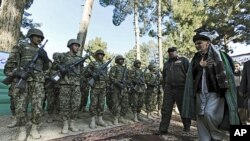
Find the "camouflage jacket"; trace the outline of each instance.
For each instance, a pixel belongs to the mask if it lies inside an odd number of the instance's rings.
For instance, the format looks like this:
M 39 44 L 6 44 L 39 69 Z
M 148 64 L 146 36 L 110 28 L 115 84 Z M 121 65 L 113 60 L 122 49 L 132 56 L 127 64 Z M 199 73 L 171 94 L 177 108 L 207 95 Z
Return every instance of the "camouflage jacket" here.
M 144 92 L 145 90 L 145 84 L 140 84 L 140 79 L 139 79 L 141 76 L 143 79 L 141 79 L 144 81 L 145 81 L 144 78 L 144 74 L 142 73 L 144 73 L 140 68 L 136 68 L 134 67 L 130 70 L 129 75 L 129 79 L 130 81 L 133 85 L 133 89 L 138 92 Z
M 107 69 L 102 71 L 104 72 L 102 76 L 101 74 L 98 79 L 97 81 L 96 79 L 94 86 L 92 87 L 97 88 L 106 88 L 108 79 L 108 71 Z M 99 67 L 104 64 L 104 62 L 98 61 L 94 61 L 92 62 L 88 65 L 88 69 L 85 76 L 92 77 Z
M 157 88 L 159 86 L 160 82 L 160 76 L 158 76 L 157 72 L 149 72 L 145 74 L 145 82 L 147 86 L 148 90 L 149 89 Z
M 123 79 L 123 75 L 124 75 L 125 78 L 127 78 L 128 74 L 128 70 L 126 74 L 122 74 L 124 73 L 125 69 L 126 69 L 125 66 L 120 65 L 116 65 L 112 67 L 111 68 L 109 74 L 110 82 L 115 85 L 119 84 L 122 80 Z
M 7 76 L 7 74 L 12 72 L 15 69 L 22 69 L 27 65 L 29 64 L 32 59 L 33 59 L 39 48 L 31 46 L 29 43 L 21 43 L 23 44 L 19 44 L 13 47 L 10 54 L 4 69 L 4 72 Z M 44 75 L 45 77 L 44 71 L 48 70 L 49 68 L 49 64 L 47 63 L 45 64 L 43 60 L 40 58 L 39 57 L 35 64 L 35 66 L 36 70 L 33 73 L 35 74 L 31 76 L 26 80 L 29 81 L 44 82 Z
M 75 55 L 73 55 L 69 52 L 65 52 L 67 53 L 61 53 L 57 55 L 54 59 L 54 62 L 52 64 L 52 70 L 59 70 L 60 67 L 64 67 L 73 63 L 78 60 L 82 58 L 82 57 Z M 64 77 L 59 80 L 59 84 L 76 85 L 80 85 L 80 78 L 82 74 L 83 65 L 79 65 L 75 67 L 73 71 L 69 71 Z

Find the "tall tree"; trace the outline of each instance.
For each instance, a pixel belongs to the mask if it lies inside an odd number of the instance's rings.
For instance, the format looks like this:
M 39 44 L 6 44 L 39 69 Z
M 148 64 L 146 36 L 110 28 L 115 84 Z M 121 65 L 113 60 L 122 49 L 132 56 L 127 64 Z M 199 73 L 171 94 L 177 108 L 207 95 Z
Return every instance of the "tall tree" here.
M 206 1 L 206 7 L 205 11 L 208 16 L 208 18 L 203 21 L 203 26 L 199 27 L 202 29 L 202 28 L 206 28 L 210 30 L 214 30 L 218 32 L 218 36 L 215 41 L 216 43 L 223 46 L 225 51 L 228 52 L 233 50 L 227 45 L 231 42 L 245 43 L 250 44 L 249 40 L 250 32 L 250 1 L 248 0 L 229 0 L 225 1 L 213 0 L 209 0 L 211 1 Z
M 134 24 L 135 38 L 136 54 L 136 58 L 139 60 L 141 60 L 140 48 L 139 37 L 139 30 L 140 32 L 139 27 L 138 18 L 139 20 L 138 9 L 139 3 L 138 3 L 139 1 L 138 0 L 134 0 Z
M 188 0 L 182 1 L 184 0 L 180 1 L 171 1 L 170 6 L 170 11 L 168 15 L 167 13 L 167 20 L 162 24 L 164 24 L 166 28 L 162 35 L 166 35 L 166 37 L 163 42 L 163 47 L 165 51 L 167 48 L 172 46 L 176 46 L 178 49 L 179 54 L 188 57 L 192 57 L 193 55 L 196 51 L 196 49 L 192 40 L 193 35 L 195 34 L 194 30 L 201 26 L 202 26 L 203 22 L 207 17 L 206 13 L 205 12 L 205 3 L 201 2 L 202 1 L 196 2 L 192 0 Z
M 77 38 L 80 42 L 81 44 L 81 48 L 79 52 L 80 57 L 82 54 L 82 52 L 84 48 L 85 42 L 87 35 L 87 31 L 91 16 L 93 4 L 94 2 L 94 0 L 86 0 L 85 3 L 83 12 L 82 17 L 82 19 L 80 25 L 79 31 L 77 37 Z
M 24 13 L 24 9 L 30 7 L 30 6 L 33 2 L 33 0 L 3 0 L 1 1 L 0 10 L 0 50 L 3 51 L 9 52 L 14 45 L 18 43 L 17 42 L 20 36 L 20 31 L 22 20 L 23 15 Z
M 162 22 L 160 21 L 162 21 L 161 10 L 161 0 L 158 0 L 157 5 L 157 25 L 158 41 L 158 48 L 159 62 L 159 66 L 162 71 L 163 67 L 163 61 L 162 46 L 162 25 L 161 27 Z
M 139 23 L 144 21 L 146 20 L 142 20 L 146 17 L 146 14 L 145 14 L 148 8 L 150 8 L 151 4 L 150 6 L 152 0 L 133 0 L 135 1 L 129 0 L 100 0 L 100 4 L 104 7 L 110 6 L 114 6 L 115 7 L 113 11 L 113 24 L 117 26 L 118 26 L 124 21 L 127 16 L 134 13 L 134 22 L 133 20 L 134 26 L 135 35 L 136 57 L 137 59 L 141 59 L 141 52 L 140 48 L 139 37 L 143 34 L 144 30 L 142 30 L 138 27 L 140 27 Z M 148 25 L 147 22 L 144 22 L 144 24 Z
M 154 61 L 155 57 L 154 59 L 154 54 L 158 53 L 157 52 L 157 46 L 155 42 L 151 41 L 150 41 L 146 43 L 142 43 L 140 46 L 141 50 L 141 57 L 142 67 L 146 68 L 145 67 L 151 62 Z M 125 54 L 126 60 L 126 62 L 130 68 L 132 66 L 134 61 L 135 61 L 136 55 L 136 47 L 134 47 Z

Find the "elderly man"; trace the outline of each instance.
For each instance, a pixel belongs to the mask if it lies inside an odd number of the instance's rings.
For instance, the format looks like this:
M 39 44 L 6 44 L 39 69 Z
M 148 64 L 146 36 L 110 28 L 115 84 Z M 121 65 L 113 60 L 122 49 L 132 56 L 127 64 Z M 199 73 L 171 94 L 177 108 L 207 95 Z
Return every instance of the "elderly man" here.
M 226 132 L 223 131 L 223 129 L 229 130 L 229 125 L 236 125 L 240 123 L 237 111 L 237 99 L 235 86 L 233 72 L 233 64 L 232 60 L 226 53 L 219 51 L 215 50 L 214 46 L 212 45 L 210 36 L 209 36 L 208 32 L 199 32 L 193 37 L 193 41 L 198 51 L 194 56 L 190 65 L 186 82 L 184 94 L 182 114 L 183 117 L 189 117 L 193 119 L 197 119 L 198 138 L 203 141 L 220 140 L 226 137 Z

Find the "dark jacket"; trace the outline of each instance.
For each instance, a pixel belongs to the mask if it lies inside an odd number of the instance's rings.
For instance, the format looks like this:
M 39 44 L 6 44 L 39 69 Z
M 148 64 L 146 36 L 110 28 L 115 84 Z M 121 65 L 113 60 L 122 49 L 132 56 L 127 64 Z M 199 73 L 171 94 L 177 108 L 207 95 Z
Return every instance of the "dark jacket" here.
M 250 60 L 246 62 L 245 61 L 243 68 L 242 77 L 240 85 L 240 92 L 241 92 L 246 96 L 250 96 L 250 84 L 247 82 L 250 82 Z
M 163 73 L 163 86 L 178 87 L 184 87 L 185 85 L 186 77 L 189 65 L 189 62 L 187 58 L 183 57 L 178 57 L 176 58 L 170 59 L 164 64 Z

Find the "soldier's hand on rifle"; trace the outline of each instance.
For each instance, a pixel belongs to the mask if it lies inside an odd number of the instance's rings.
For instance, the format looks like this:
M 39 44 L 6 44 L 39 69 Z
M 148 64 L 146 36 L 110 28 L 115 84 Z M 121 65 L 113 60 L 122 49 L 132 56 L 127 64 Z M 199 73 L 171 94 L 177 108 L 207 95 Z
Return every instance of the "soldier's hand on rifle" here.
M 44 49 L 39 49 L 38 53 L 39 57 L 45 61 L 49 60 L 47 53 Z
M 27 80 L 29 76 L 29 74 L 27 72 L 23 71 L 18 71 L 16 75 L 21 78 L 25 80 Z
M 64 75 L 69 71 L 63 66 L 59 66 L 59 71 Z
M 93 79 L 97 81 L 98 79 L 99 81 L 99 75 L 95 72 L 93 72 L 92 75 Z
M 121 81 L 118 83 L 118 87 L 122 89 L 126 88 L 125 87 L 125 84 Z

